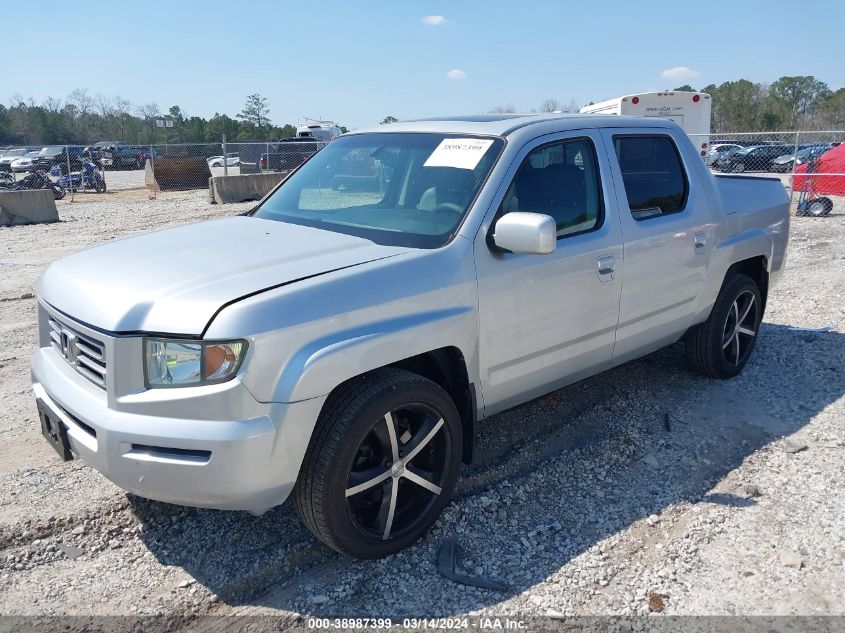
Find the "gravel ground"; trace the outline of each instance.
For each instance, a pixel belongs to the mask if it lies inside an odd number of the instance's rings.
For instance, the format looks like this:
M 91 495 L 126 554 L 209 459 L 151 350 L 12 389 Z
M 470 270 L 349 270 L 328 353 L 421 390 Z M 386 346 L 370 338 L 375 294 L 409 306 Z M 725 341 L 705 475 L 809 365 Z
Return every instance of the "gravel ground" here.
M 91 244 L 142 230 L 238 213 L 250 205 L 207 206 L 204 192 L 162 194 L 150 201 L 144 192 L 122 192 L 58 205 L 63 223 L 0 230 L 0 387 L 0 614 L 163 614 L 192 617 L 197 614 L 446 615 L 475 614 L 519 615 L 600 614 L 845 614 L 845 333 L 845 214 L 837 208 L 829 218 L 794 218 L 788 268 L 782 283 L 772 291 L 759 344 L 743 375 L 727 382 L 708 380 L 688 371 L 680 344 L 481 422 L 476 464 L 464 469 L 458 495 L 430 535 L 407 551 L 381 561 L 357 562 L 344 559 L 318 544 L 299 523 L 287 503 L 259 518 L 247 514 L 183 508 L 128 496 L 81 462 L 61 463 L 40 436 L 27 371 L 35 335 L 34 283 L 47 262 Z M 501 579 L 510 586 L 503 592 L 475 589 L 446 580 L 435 571 L 438 546 L 448 537 L 462 546 L 460 564 L 467 574 Z M 812 333 L 789 328 L 839 324 L 830 332 Z

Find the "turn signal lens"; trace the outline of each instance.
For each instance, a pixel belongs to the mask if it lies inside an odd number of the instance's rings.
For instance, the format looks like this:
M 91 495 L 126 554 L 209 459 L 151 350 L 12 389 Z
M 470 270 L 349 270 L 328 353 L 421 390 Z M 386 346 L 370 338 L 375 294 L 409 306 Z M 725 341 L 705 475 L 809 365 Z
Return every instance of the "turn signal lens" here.
M 210 381 L 215 381 L 226 378 L 236 370 L 238 364 L 241 356 L 241 350 L 244 345 L 240 342 L 233 342 L 229 343 L 220 343 L 207 345 L 205 348 L 205 355 L 204 366 L 206 379 Z

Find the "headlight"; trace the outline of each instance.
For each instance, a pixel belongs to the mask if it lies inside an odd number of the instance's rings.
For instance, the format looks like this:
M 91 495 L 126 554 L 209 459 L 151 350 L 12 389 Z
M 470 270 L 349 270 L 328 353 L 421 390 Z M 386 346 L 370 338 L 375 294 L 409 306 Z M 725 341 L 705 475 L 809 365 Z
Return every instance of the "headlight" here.
M 234 377 L 239 369 L 247 348 L 247 342 L 242 340 L 224 341 L 198 341 L 182 339 L 167 339 L 145 338 L 144 343 L 144 365 L 146 386 L 150 388 L 163 387 L 196 386 L 224 382 Z

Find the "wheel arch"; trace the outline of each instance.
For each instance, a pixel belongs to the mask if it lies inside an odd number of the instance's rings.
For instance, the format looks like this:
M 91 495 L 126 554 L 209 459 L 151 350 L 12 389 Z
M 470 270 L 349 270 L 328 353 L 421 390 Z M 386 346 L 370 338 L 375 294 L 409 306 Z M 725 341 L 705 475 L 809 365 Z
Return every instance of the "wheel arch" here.
M 470 382 L 464 355 L 457 347 L 450 346 L 415 355 L 389 365 L 426 377 L 439 385 L 449 394 L 460 413 L 463 433 L 463 451 L 462 458 L 465 464 L 471 463 L 474 445 L 476 414 L 476 401 L 475 385 Z
M 763 314 L 766 306 L 769 282 L 768 259 L 762 255 L 758 255 L 733 263 L 727 270 L 722 282 L 722 286 L 731 277 L 737 274 L 742 274 L 747 276 L 754 280 L 761 292 Z
M 462 461 L 467 464 L 471 462 L 474 448 L 475 426 L 477 418 L 477 398 L 475 385 L 470 381 L 466 360 L 460 349 L 454 346 L 447 346 L 417 354 L 372 369 L 348 379 L 337 385 L 328 395 L 326 402 L 332 402 L 332 395 L 346 386 L 349 382 L 359 379 L 379 370 L 392 367 L 410 372 L 428 379 L 442 387 L 452 399 L 461 417 L 463 446 Z

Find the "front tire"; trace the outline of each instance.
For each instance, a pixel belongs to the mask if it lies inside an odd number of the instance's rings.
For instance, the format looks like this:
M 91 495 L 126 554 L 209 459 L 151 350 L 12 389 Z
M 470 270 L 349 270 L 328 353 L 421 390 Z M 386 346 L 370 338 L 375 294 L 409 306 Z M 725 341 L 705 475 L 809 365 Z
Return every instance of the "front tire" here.
M 747 362 L 755 346 L 762 317 L 762 296 L 756 283 L 749 276 L 738 274 L 726 280 L 717 298 L 710 315 L 704 323 L 695 327 L 688 333 L 685 341 L 688 360 L 692 368 L 705 375 L 721 379 L 731 378 L 739 374 Z
M 349 381 L 329 397 L 312 436 L 293 494 L 296 510 L 303 522 L 316 537 L 338 552 L 359 559 L 381 558 L 408 547 L 426 533 L 448 504 L 458 478 L 462 449 L 461 421 L 453 401 L 439 385 L 419 375 L 393 368 L 385 368 Z

